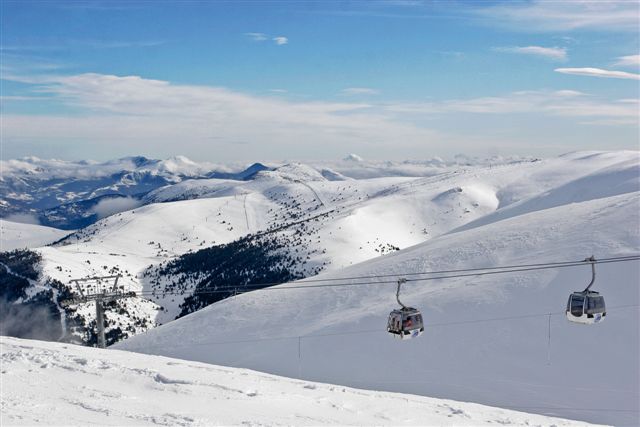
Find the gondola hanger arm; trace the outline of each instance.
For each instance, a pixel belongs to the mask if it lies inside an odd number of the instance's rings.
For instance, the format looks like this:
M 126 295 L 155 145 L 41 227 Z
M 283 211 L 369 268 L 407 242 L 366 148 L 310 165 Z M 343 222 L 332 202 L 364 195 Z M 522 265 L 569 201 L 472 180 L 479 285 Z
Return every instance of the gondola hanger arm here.
M 591 265 L 592 273 L 592 277 L 590 282 L 583 292 L 587 293 L 593 284 L 594 284 L 596 275 L 595 268 L 595 264 L 596 260 L 594 256 L 593 255 L 590 257 L 585 259 L 585 262 L 589 262 Z
M 407 282 L 407 279 L 405 278 L 399 278 L 397 282 L 397 289 L 396 298 L 399 305 L 406 309 L 408 307 L 401 302 L 399 298 L 401 286 L 402 284 Z

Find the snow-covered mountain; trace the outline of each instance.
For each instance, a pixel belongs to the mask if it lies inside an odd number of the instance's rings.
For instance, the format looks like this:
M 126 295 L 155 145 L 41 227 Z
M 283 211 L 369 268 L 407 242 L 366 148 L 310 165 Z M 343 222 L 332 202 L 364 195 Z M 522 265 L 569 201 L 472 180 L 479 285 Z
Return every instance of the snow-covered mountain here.
M 149 356 L 113 350 L 103 350 L 60 344 L 0 337 L 3 388 L 0 421 L 1 425 L 103 425 L 256 425 L 391 425 L 489 426 L 497 424 L 515 426 L 578 426 L 584 423 L 467 403 L 405 394 L 379 392 L 290 379 L 242 369 L 223 367 L 156 356 Z
M 418 244 L 525 204 L 549 192 L 568 186 L 567 196 L 555 204 L 580 201 L 570 194 L 581 192 L 585 185 L 571 186 L 591 176 L 622 168 L 626 177 L 616 190 L 616 174 L 604 179 L 603 191 L 625 192 L 634 186 L 633 171 L 637 164 L 637 152 L 576 153 L 549 160 L 507 161 L 503 164 L 444 167 L 439 174 L 427 177 L 393 177 L 366 179 L 328 180 L 318 167 L 292 163 L 272 168 L 257 167 L 249 180 L 213 179 L 187 180 L 155 190 L 147 195 L 143 206 L 109 216 L 76 232 L 52 246 L 40 248 L 39 282 L 44 283 L 51 279 L 63 285 L 73 278 L 121 273 L 125 288 L 143 293 L 145 297 L 114 303 L 107 311 L 108 332 L 113 332 L 111 342 L 171 320 L 239 291 L 248 283 L 269 283 L 333 271 Z M 93 304 L 84 304 L 66 313 L 89 327 L 94 320 Z M 219 293 L 194 295 L 194 291 L 208 287 L 229 288 L 231 280 L 235 289 Z M 95 341 L 91 327 L 84 341 Z
M 354 197 L 355 189 L 344 190 L 345 183 L 308 183 L 330 206 L 344 209 L 319 223 L 318 236 L 332 262 L 317 279 L 338 279 L 340 284 L 357 282 L 343 278 L 365 276 L 392 276 L 376 285 L 326 288 L 305 287 L 305 281 L 295 282 L 296 289 L 250 292 L 230 298 L 116 345 L 117 348 L 258 370 L 307 379 L 382 390 L 397 391 L 496 405 L 588 421 L 626 425 L 639 425 L 640 329 L 640 270 L 637 262 L 599 265 L 595 290 L 603 292 L 609 309 L 605 323 L 589 327 L 571 324 L 563 316 L 568 293 L 583 289 L 590 280 L 589 266 L 488 276 L 408 283 L 403 291 L 404 301 L 423 310 L 427 328 L 422 338 L 408 342 L 396 342 L 385 332 L 386 316 L 396 305 L 394 279 L 427 271 L 585 259 L 592 254 L 599 258 L 640 253 L 640 163 L 637 151 L 603 153 L 575 153 L 548 160 L 495 167 L 473 167 L 432 177 L 392 182 L 357 181 L 363 198 Z M 365 256 L 376 237 L 397 245 L 403 250 L 381 257 Z M 344 206 L 332 184 L 351 196 Z
M 151 159 L 141 156 L 134 156 L 104 162 L 48 160 L 31 157 L 13 160 L 0 160 L 0 189 L 2 193 L 0 200 L 0 217 L 21 222 L 38 222 L 44 225 L 71 230 L 84 227 L 112 213 L 131 209 L 142 204 L 161 200 L 143 196 L 158 188 L 172 185 L 186 180 L 219 179 L 239 181 L 251 180 L 257 173 L 292 162 L 275 162 L 270 167 L 260 163 L 223 165 L 208 163 L 197 163 L 183 156 L 177 156 L 163 160 Z M 440 173 L 445 169 L 476 165 L 503 164 L 522 162 L 531 159 L 511 158 L 472 159 L 462 156 L 448 162 L 438 158 L 421 161 L 353 161 L 351 154 L 346 160 L 334 162 L 312 162 L 311 166 L 328 180 L 346 180 L 352 178 L 405 177 L 430 176 Z M 184 199 L 194 196 L 188 192 L 175 195 Z M 187 186 L 198 186 L 192 183 Z
M 152 190 L 188 179 L 223 178 L 240 180 L 250 178 L 255 172 L 268 168 L 257 164 L 245 169 L 202 163 L 196 163 L 181 155 L 163 160 L 150 159 L 140 156 L 123 158 L 104 162 L 47 160 L 31 157 L 15 160 L 1 160 L 0 190 L 3 195 L 0 201 L 0 216 L 12 218 L 28 217 L 43 224 L 66 229 L 81 228 L 115 212 L 131 209 L 142 204 L 139 199 Z
M 279 241 L 281 260 L 289 264 L 281 275 L 258 274 L 250 264 L 216 271 L 216 282 L 237 278 L 239 286 L 258 280 L 268 283 L 287 277 L 303 277 L 327 270 L 334 270 L 425 241 L 493 211 L 498 206 L 495 197 L 485 197 L 485 187 L 503 178 L 491 177 L 498 168 L 477 166 L 451 170 L 429 178 L 384 178 L 338 181 L 327 180 L 317 169 L 299 164 L 285 164 L 273 170 L 260 170 L 248 181 L 211 179 L 186 181 L 156 190 L 148 195 L 147 205 L 110 216 L 73 234 L 55 245 L 41 249 L 43 277 L 51 277 L 63 283 L 72 278 L 122 273 L 130 289 L 153 294 L 135 304 L 136 311 L 129 302 L 119 302 L 107 316 L 115 319 L 112 326 L 139 333 L 139 319 L 133 325 L 127 318 L 145 319 L 143 323 L 151 326 L 172 320 L 178 315 L 206 305 L 226 295 L 193 298 L 184 306 L 185 299 L 205 281 L 209 280 L 221 257 L 234 258 L 233 250 L 242 250 L 243 243 L 238 239 L 248 238 L 266 245 Z M 537 162 L 528 161 L 504 166 L 504 175 L 537 166 Z M 93 319 L 93 309 L 89 306 L 80 309 L 88 325 Z M 192 271 L 191 259 L 205 258 L 202 268 Z M 185 290 L 183 295 L 165 295 L 165 290 Z M 476 182 L 477 173 L 489 183 Z M 237 248 L 220 247 L 233 242 Z M 199 250 L 210 251 L 184 255 Z M 252 261 L 266 258 L 253 256 Z
M 627 306 L 638 302 L 638 267 L 632 263 L 599 266 L 598 282 L 611 310 L 605 324 L 577 330 L 560 316 L 569 291 L 582 289 L 589 278 L 587 268 L 435 282 L 430 286 L 406 285 L 407 301 L 426 310 L 427 333 L 414 343 L 394 343 L 384 333 L 385 316 L 395 305 L 393 283 L 349 288 L 247 293 L 225 300 L 172 323 L 173 319 L 243 290 L 247 284 L 287 280 L 321 273 L 320 279 L 382 274 L 395 276 L 422 271 L 585 258 L 640 253 L 638 234 L 639 157 L 637 152 L 581 152 L 544 160 L 506 160 L 502 163 L 437 166 L 437 172 L 420 164 L 422 176 L 399 176 L 356 179 L 338 165 L 327 166 L 286 163 L 253 171 L 248 180 L 209 178 L 182 181 L 153 190 L 140 199 L 143 205 L 105 217 L 50 246 L 35 249 L 40 259 L 29 282 L 7 273 L 0 277 L 19 283 L 16 304 L 49 300 L 48 310 L 60 310 L 51 339 L 57 339 L 66 322 L 69 338 L 93 344 L 94 304 L 82 304 L 62 311 L 57 304 L 71 278 L 121 273 L 125 288 L 139 292 L 141 296 L 107 306 L 107 336 L 110 343 L 163 324 L 167 325 L 121 344 L 130 349 L 256 369 L 355 386 L 423 394 L 500 405 L 597 422 L 633 424 L 637 419 L 638 335 L 638 310 Z M 27 253 L 4 258 L 13 270 L 34 257 Z M 567 372 L 589 372 L 566 383 Z M 576 351 L 594 340 L 601 344 L 586 351 Z M 194 294 L 212 288 L 224 290 L 221 294 Z M 607 393 L 591 393 L 599 384 L 607 384 Z M 362 168 L 372 164 L 344 161 Z

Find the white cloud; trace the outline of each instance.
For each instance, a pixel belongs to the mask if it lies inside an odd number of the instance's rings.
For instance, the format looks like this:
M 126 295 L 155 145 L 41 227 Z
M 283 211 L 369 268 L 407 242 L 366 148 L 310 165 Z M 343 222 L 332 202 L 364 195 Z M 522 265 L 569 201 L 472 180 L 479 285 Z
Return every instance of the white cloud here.
M 632 125 L 638 126 L 638 120 L 633 118 L 616 118 L 612 119 L 598 119 L 582 121 L 581 120 L 580 124 L 588 125 L 607 126 L 634 126 Z
M 101 219 L 114 214 L 134 209 L 142 205 L 142 201 L 129 197 L 116 197 L 112 198 L 102 198 L 90 211 L 94 213 Z
M 346 88 L 341 91 L 342 94 L 349 95 L 375 95 L 379 93 L 377 90 L 371 88 L 359 87 L 352 87 L 350 88 Z
M 627 72 L 607 70 L 596 68 L 587 67 L 583 68 L 558 68 L 553 71 L 565 74 L 605 78 L 628 79 L 636 80 L 640 80 L 640 74 L 631 73 Z
M 267 38 L 266 34 L 257 32 L 247 32 L 249 33 L 244 33 L 245 36 L 253 40 L 254 41 L 263 41 L 267 40 Z
M 587 0 L 557 1 L 534 0 L 527 2 L 507 2 L 479 8 L 474 11 L 476 15 L 487 19 L 488 23 L 492 25 L 498 24 L 520 31 L 565 31 L 581 29 L 591 29 L 613 31 L 628 31 L 637 32 L 638 26 L 638 15 L 640 11 L 640 4 L 635 1 L 622 0 L 596 1 Z
M 439 114 L 462 113 L 491 114 L 510 114 L 537 113 L 554 116 L 569 117 L 622 118 L 626 120 L 634 118 L 637 125 L 638 100 L 624 99 L 609 102 L 593 98 L 580 92 L 569 90 L 561 90 L 559 91 L 526 91 L 514 92 L 505 96 L 452 100 L 439 103 L 400 104 L 387 107 L 390 111 L 407 114 Z
M 612 65 L 622 67 L 629 67 L 636 68 L 640 67 L 640 55 L 628 55 L 626 56 L 618 57 L 618 61 Z
M 280 36 L 272 37 L 264 33 L 256 32 L 248 32 L 243 34 L 254 41 L 259 42 L 267 41 L 270 37 L 275 44 L 279 45 L 283 45 L 288 44 L 288 38 L 284 36 Z
M 540 56 L 556 60 L 567 60 L 567 52 L 565 48 L 555 47 L 527 46 L 525 47 L 498 47 L 493 49 L 500 52 L 533 55 Z
M 362 157 L 356 154 L 352 153 L 350 154 L 349 154 L 343 159 L 344 161 L 355 162 L 362 162 L 364 161 Z
M 272 96 L 253 96 L 218 87 L 181 85 L 134 76 L 123 77 L 90 73 L 70 76 L 40 76 L 32 86 L 30 91 L 50 97 L 55 102 L 77 109 L 80 114 L 36 115 L 4 114 L 1 125 L 4 145 L 23 146 L 26 141 L 33 146 L 32 154 L 38 154 L 37 145 L 67 147 L 76 157 L 110 157 L 127 153 L 153 153 L 157 156 L 169 156 L 176 153 L 176 146 L 187 156 L 202 158 L 203 153 L 216 153 L 231 158 L 246 155 L 247 143 L 251 145 L 252 155 L 264 158 L 289 158 L 318 150 L 318 154 L 333 148 L 342 153 L 348 145 L 354 150 L 399 140 L 408 145 L 427 146 L 434 140 L 435 132 L 396 118 L 366 103 L 354 102 L 295 102 Z
M 552 92 L 554 96 L 563 97 L 574 97 L 583 95 L 587 95 L 586 94 L 578 91 L 572 90 L 559 90 Z
M 11 214 L 4 218 L 7 221 L 25 224 L 40 225 L 40 222 L 38 218 L 35 214 L 21 213 L 17 213 L 15 214 Z
M 0 95 L 0 102 L 15 101 L 40 101 L 48 99 L 46 97 L 34 96 L 8 96 Z
M 166 81 L 147 79 L 136 76 L 123 77 L 90 73 L 70 76 L 39 76 L 36 80 L 24 75 L 20 79 L 34 81 L 28 91 L 51 98 L 49 102 L 65 106 L 60 111 L 71 110 L 69 114 L 4 114 L 0 127 L 3 137 L 3 148 L 7 158 L 25 155 L 51 155 L 78 158 L 112 158 L 134 153 L 166 157 L 179 152 L 196 159 L 208 158 L 217 162 L 250 157 L 257 160 L 332 157 L 346 152 L 359 152 L 389 158 L 419 153 L 445 153 L 451 150 L 477 150 L 479 142 L 472 137 L 477 127 L 488 126 L 489 120 L 469 120 L 465 114 L 493 114 L 494 126 L 482 132 L 484 143 L 503 136 L 500 129 L 509 128 L 509 115 L 518 114 L 535 124 L 533 128 L 522 127 L 516 139 L 504 143 L 526 148 L 539 142 L 534 141 L 535 130 L 544 115 L 575 119 L 566 121 L 566 141 L 581 143 L 575 129 L 576 123 L 606 121 L 610 124 L 637 124 L 638 100 L 631 98 L 611 101 L 571 90 L 547 91 L 524 91 L 498 96 L 417 103 L 383 103 L 293 101 L 270 95 L 254 96 L 218 87 L 172 84 Z M 435 131 L 431 126 L 450 130 Z M 566 142 L 565 149 L 571 149 L 571 142 Z M 445 124 L 454 121 L 454 127 Z
M 276 36 L 278 37 L 273 37 L 272 41 L 273 40 L 277 45 L 283 45 L 288 44 L 288 38 L 283 36 Z

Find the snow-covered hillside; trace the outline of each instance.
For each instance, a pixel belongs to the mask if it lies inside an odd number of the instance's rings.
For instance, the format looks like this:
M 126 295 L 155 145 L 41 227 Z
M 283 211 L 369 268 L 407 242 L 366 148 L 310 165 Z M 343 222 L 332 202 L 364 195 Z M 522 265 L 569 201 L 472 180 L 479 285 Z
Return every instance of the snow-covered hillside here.
M 0 337 L 2 364 L 2 396 L 0 425 L 178 425 L 182 426 L 201 425 L 394 425 L 478 426 L 482 425 L 549 426 L 586 425 L 583 423 L 489 407 L 476 404 L 409 395 L 364 390 L 284 378 L 243 369 L 229 368 L 156 356 L 150 356 L 112 350 L 101 350 L 76 346 Z
M 0 160 L 0 194 L 0 217 L 11 217 L 15 215 L 28 215 L 32 221 L 37 220 L 44 225 L 70 230 L 84 227 L 106 216 L 109 211 L 118 212 L 133 208 L 141 204 L 156 201 L 153 197 L 145 197 L 149 192 L 188 180 L 218 179 L 241 181 L 251 180 L 258 172 L 272 169 L 260 163 L 249 165 L 242 163 L 222 165 L 203 162 L 197 163 L 183 156 L 176 156 L 163 160 L 151 159 L 141 156 L 135 156 L 111 160 L 107 162 L 50 160 L 28 157 L 12 160 Z M 360 161 L 313 162 L 307 168 L 329 180 L 340 181 L 358 178 L 434 176 L 448 169 L 482 165 L 519 163 L 531 159 L 511 158 L 472 159 L 458 155 L 453 161 L 446 162 L 439 158 L 417 161 L 394 162 L 390 161 Z M 197 184 L 191 183 L 177 190 L 179 199 L 190 198 L 188 187 L 201 187 Z M 276 162 L 270 166 L 284 166 L 283 162 Z
M 187 252 L 231 242 L 249 234 L 259 233 L 310 218 L 314 220 L 274 233 L 290 240 L 289 250 L 304 260 L 304 266 L 298 266 L 305 276 L 319 270 L 333 271 L 420 243 L 475 221 L 481 221 L 494 212 L 541 195 L 607 168 L 624 168 L 631 176 L 637 164 L 637 152 L 579 153 L 548 160 L 491 166 L 471 166 L 446 172 L 428 178 L 384 178 L 342 181 L 328 181 L 318 172 L 303 165 L 286 165 L 274 171 L 261 171 L 250 181 L 208 180 L 187 181 L 154 191 L 147 197 L 156 201 L 179 200 L 174 202 L 155 203 L 108 217 L 76 233 L 57 246 L 42 249 L 45 274 L 64 282 L 73 277 L 90 276 L 110 271 L 124 273 L 132 290 L 162 290 L 163 283 L 173 283 L 174 279 L 166 277 L 159 288 L 141 277 L 146 268 L 174 258 Z M 171 310 L 161 315 L 161 321 L 174 318 L 184 295 L 155 300 Z M 183 286 L 193 287 L 194 283 L 184 281 Z M 147 314 L 153 319 L 153 309 Z
M 41 247 L 54 242 L 60 239 L 70 233 L 69 231 L 32 224 L 19 223 L 0 219 L 0 251 L 8 251 L 16 249 Z
M 606 322 L 590 327 L 568 323 L 563 312 L 569 292 L 584 289 L 590 278 L 589 266 L 502 275 L 408 283 L 403 294 L 405 302 L 423 309 L 427 328 L 422 338 L 408 342 L 397 342 L 385 333 L 386 315 L 396 306 L 394 278 L 425 271 L 584 259 L 593 254 L 597 258 L 640 253 L 640 180 L 638 152 L 578 153 L 540 162 L 460 172 L 397 184 L 377 193 L 327 227 L 344 227 L 344 240 L 358 239 L 354 230 L 384 231 L 387 225 L 408 240 L 413 222 L 402 216 L 410 212 L 431 228 L 430 240 L 389 255 L 320 276 L 325 279 L 363 276 L 392 275 L 378 285 L 262 291 L 239 295 L 119 344 L 118 348 L 253 369 L 312 380 L 483 403 L 582 420 L 633 426 L 640 424 L 640 349 L 639 334 L 640 270 L 638 262 L 599 265 L 595 289 L 604 293 L 608 307 Z
M 227 269 L 213 275 L 212 268 L 219 264 L 221 256 L 233 256 L 231 247 L 216 256 L 204 251 L 260 234 L 262 243 L 280 241 L 279 255 L 292 264 L 283 275 L 271 277 L 267 282 L 281 280 L 277 277 L 304 277 L 321 271 L 330 272 L 424 242 L 454 230 L 524 211 L 584 200 L 584 194 L 595 191 L 621 193 L 633 187 L 638 161 L 636 152 L 571 153 L 549 160 L 511 161 L 500 164 L 464 166 L 460 168 L 441 167 L 439 174 L 427 177 L 395 177 L 364 179 L 330 180 L 318 169 L 299 164 L 286 164 L 273 170 L 253 165 L 251 180 L 209 179 L 187 180 L 155 190 L 146 196 L 147 205 L 112 215 L 75 233 L 57 245 L 38 249 L 43 261 L 39 267 L 42 283 L 50 278 L 66 283 L 73 278 L 122 273 L 124 288 L 144 293 L 146 297 L 118 302 L 107 312 L 108 330 L 117 328 L 134 333 L 174 319 L 180 312 L 188 312 L 216 300 L 211 295 L 184 303 L 195 290 L 213 280 L 227 287 L 228 277 L 235 277 L 235 286 L 262 279 L 246 267 L 241 278 Z M 168 264 L 187 265 L 187 252 L 193 252 L 203 260 L 202 268 L 192 274 Z M 94 316 L 93 303 L 76 307 L 89 326 Z M 585 189 L 591 179 L 599 183 L 601 190 Z M 165 293 L 181 289 L 181 294 Z

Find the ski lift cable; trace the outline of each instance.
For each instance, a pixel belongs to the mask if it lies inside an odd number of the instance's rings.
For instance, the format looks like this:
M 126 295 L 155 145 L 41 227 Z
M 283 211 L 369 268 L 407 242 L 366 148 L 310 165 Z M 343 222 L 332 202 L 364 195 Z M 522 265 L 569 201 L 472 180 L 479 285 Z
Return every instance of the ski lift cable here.
M 402 276 L 407 277 L 426 275 L 457 273 L 480 271 L 489 271 L 516 268 L 536 267 L 549 266 L 556 266 L 560 267 L 565 265 L 569 266 L 580 265 L 587 263 L 592 263 L 589 259 L 585 260 L 553 262 L 531 264 L 520 264 L 501 266 L 474 268 L 430 271 L 426 272 L 410 272 L 399 274 L 386 274 L 362 276 L 343 277 L 335 278 L 316 279 L 312 278 L 299 280 L 305 283 L 328 282 L 346 280 L 359 280 Z M 621 256 L 616 257 L 600 258 L 594 261 L 593 263 L 604 263 L 608 261 L 629 260 L 640 260 L 640 254 L 635 255 Z M 255 285 L 263 288 L 266 287 L 284 284 L 283 282 L 269 282 Z M 250 283 L 242 287 L 246 288 L 254 285 Z M 183 289 L 188 290 L 193 288 Z M 232 290 L 234 288 L 227 288 Z
M 251 291 L 272 291 L 320 288 L 362 286 L 392 284 L 398 284 L 396 279 L 391 281 L 384 281 L 348 283 L 335 283 L 323 284 L 301 285 L 285 286 L 250 284 L 245 286 L 221 287 L 210 290 L 197 290 L 189 295 L 227 294 L 234 291 L 236 295 Z M 423 282 L 435 280 L 441 280 L 470 277 L 498 274 L 502 274 L 533 271 L 555 268 L 560 268 L 559 265 L 554 267 L 543 267 L 516 269 L 500 271 L 441 276 L 413 279 L 407 279 L 407 282 Z M 136 294 L 138 296 L 177 295 L 184 295 L 188 289 L 177 291 L 143 291 Z M 560 267 L 572 267 L 580 265 L 578 263 L 571 265 L 565 265 Z M 622 262 L 624 261 L 608 261 L 602 263 Z M 279 285 L 286 285 L 286 282 Z
M 524 264 L 520 266 L 492 267 L 490 271 L 484 271 L 490 268 L 477 269 L 451 270 L 448 272 L 465 271 L 478 271 L 477 273 L 412 279 L 407 279 L 407 281 L 423 281 L 475 276 L 537 270 L 567 267 L 571 267 L 583 265 L 587 262 L 591 264 L 603 264 L 615 262 L 622 262 L 640 260 L 640 255 L 601 259 L 594 262 L 588 261 L 571 261 L 559 263 L 537 264 L 530 265 Z M 367 276 L 340 278 L 318 279 L 302 279 L 298 282 L 305 285 L 281 287 L 271 289 L 272 286 L 288 284 L 293 282 L 254 284 L 251 283 L 241 286 L 243 290 L 274 290 L 342 286 L 354 286 L 361 285 L 397 283 L 398 280 L 369 282 L 335 284 L 319 285 L 306 285 L 306 283 L 312 283 L 341 280 L 355 280 L 369 278 L 378 278 L 406 276 L 421 274 L 431 274 L 446 273 L 449 271 L 433 271 L 435 272 L 412 273 L 388 275 Z M 218 293 L 224 293 L 236 290 L 239 286 L 227 286 L 225 287 L 218 287 L 211 290 L 204 289 L 199 291 L 194 292 L 194 294 Z M 186 288 L 173 292 L 145 291 L 141 293 L 148 294 L 156 294 L 160 293 L 168 295 L 179 295 L 194 288 Z M 498 271 L 500 269 L 507 271 Z
M 333 279 L 300 280 L 300 285 L 282 286 L 276 286 L 295 282 L 256 284 L 249 284 L 238 286 L 229 286 L 212 289 L 195 290 L 191 295 L 200 295 L 224 293 L 228 293 L 239 289 L 243 291 L 259 291 L 303 289 L 333 287 L 364 286 L 368 285 L 397 284 L 397 280 L 393 280 L 341 283 L 321 283 L 326 281 L 343 280 L 355 280 L 373 278 L 400 277 L 418 274 L 437 274 L 441 272 L 427 272 L 423 273 L 413 273 L 389 275 L 367 276 Z M 480 269 L 472 269 L 456 270 L 464 273 L 458 274 L 447 274 L 429 277 L 406 279 L 407 282 L 418 282 L 469 277 L 512 273 L 581 266 L 587 264 L 603 264 L 634 261 L 640 260 L 640 255 L 633 256 L 608 258 L 591 261 L 571 261 L 559 263 L 533 264 L 517 266 L 495 267 Z M 182 295 L 191 289 L 184 289 L 179 291 L 142 291 L 137 293 L 138 296 L 173 295 Z
M 436 274 L 454 272 L 477 271 L 477 273 L 458 275 L 412 279 L 407 279 L 407 281 L 422 281 L 462 277 L 477 276 L 491 274 L 498 274 L 522 271 L 528 271 L 546 269 L 578 266 L 583 265 L 587 262 L 590 264 L 604 264 L 614 262 L 620 262 L 640 260 L 640 255 L 631 256 L 599 259 L 594 262 L 588 261 L 570 261 L 559 263 L 535 264 L 527 264 L 510 266 L 470 269 L 454 270 L 432 271 L 434 272 L 386 274 L 384 275 L 317 279 L 301 279 L 299 283 L 306 284 L 302 286 L 291 286 L 275 288 L 273 289 L 289 289 L 340 286 L 351 286 L 360 285 L 397 283 L 398 280 L 369 282 L 319 285 L 306 285 L 308 283 L 328 282 L 342 280 L 354 280 L 375 278 L 379 278 Z M 249 283 L 240 287 L 245 290 L 269 290 L 272 286 L 288 284 L 293 282 L 269 283 L 257 284 Z M 239 286 L 228 286 L 224 287 L 217 287 L 212 290 L 203 289 L 195 292 L 196 294 L 208 293 L 223 293 L 237 289 Z M 155 294 L 159 293 L 168 294 L 181 294 L 192 289 L 192 287 L 182 289 L 178 292 L 174 293 L 154 291 L 142 291 L 146 294 Z M 498 271 L 508 269 L 508 271 Z
M 375 329 L 359 330 L 341 332 L 290 336 L 251 338 L 239 340 L 213 341 L 202 341 L 194 343 L 184 344 L 167 344 L 145 345 L 145 348 L 172 348 L 198 346 L 213 345 L 240 344 L 247 343 L 271 341 L 281 341 L 299 339 L 321 338 L 326 337 L 351 335 L 371 333 L 381 333 L 380 327 Z M 496 322 L 521 319 L 544 317 L 551 315 L 565 315 L 564 311 L 551 312 L 524 315 L 477 319 L 472 319 L 461 321 L 445 322 L 429 324 L 425 324 L 425 328 L 468 324 L 488 322 Z M 622 309 L 640 307 L 640 304 L 632 304 L 628 305 L 624 305 L 609 307 L 609 309 L 614 311 Z

